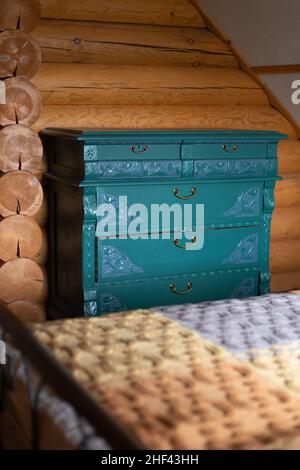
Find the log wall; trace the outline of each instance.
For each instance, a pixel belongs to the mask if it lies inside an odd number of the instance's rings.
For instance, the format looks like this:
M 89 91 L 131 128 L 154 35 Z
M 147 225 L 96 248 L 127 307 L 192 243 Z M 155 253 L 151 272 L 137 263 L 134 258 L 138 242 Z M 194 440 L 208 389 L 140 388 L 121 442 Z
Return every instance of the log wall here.
M 30 33 L 38 23 L 40 10 L 39 2 L 35 0 L 1 0 L 0 9 L 0 73 L 1 85 L 4 91 L 0 106 L 0 262 L 0 299 L 5 302 L 13 314 L 25 321 L 40 321 L 45 319 L 45 310 L 44 305 L 47 295 L 47 279 L 45 266 L 47 254 L 47 239 L 44 227 L 45 222 L 46 203 L 41 182 L 42 175 L 46 168 L 43 158 L 43 149 L 39 136 L 31 127 L 40 118 L 42 98 L 37 88 L 30 79 L 38 72 L 41 64 L 41 52 L 37 43 Z
M 34 178 L 38 185 L 46 168 L 36 134 L 40 129 L 51 126 L 57 127 L 182 128 L 190 129 L 205 128 L 275 130 L 289 134 L 289 140 L 279 144 L 279 171 L 285 178 L 276 187 L 276 208 L 272 225 L 271 260 L 272 288 L 275 292 L 300 288 L 300 224 L 298 217 L 300 206 L 300 147 L 294 128 L 269 102 L 263 91 L 251 77 L 241 69 L 233 52 L 228 45 L 206 27 L 205 21 L 188 0 L 153 0 L 147 3 L 135 0 L 40 0 L 41 18 L 37 24 L 38 0 L 1 0 L 0 11 L 0 53 L 13 49 L 17 51 L 9 63 L 0 63 L 0 77 L 6 88 L 6 104 L 0 107 L 0 123 L 3 128 L 0 132 L 0 170 L 4 173 L 1 183 L 6 197 L 0 199 L 0 213 L 4 218 L 0 224 L 0 256 L 3 264 L 0 268 L 0 283 L 11 282 L 4 299 L 19 316 L 21 301 L 26 312 L 31 304 L 40 305 L 46 296 L 45 281 L 46 238 L 44 226 L 46 215 L 45 199 L 40 200 L 38 194 L 31 194 L 31 200 L 25 202 L 18 192 L 27 191 L 28 178 Z M 11 16 L 3 15 L 8 5 L 16 5 L 16 15 L 21 12 L 19 21 Z M 28 273 L 16 284 L 13 277 L 22 273 Z M 9 134 L 15 134 L 14 145 L 10 143 Z M 28 290 L 28 280 L 34 280 L 32 287 Z M 28 244 L 28 233 L 35 243 Z M 8 240 L 12 241 L 8 251 Z

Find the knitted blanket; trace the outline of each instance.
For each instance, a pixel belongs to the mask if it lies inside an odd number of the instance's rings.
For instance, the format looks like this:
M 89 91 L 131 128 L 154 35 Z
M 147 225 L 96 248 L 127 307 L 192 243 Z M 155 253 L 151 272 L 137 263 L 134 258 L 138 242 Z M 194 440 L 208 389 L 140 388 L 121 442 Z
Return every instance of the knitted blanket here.
M 120 422 L 132 431 L 145 448 L 152 449 L 300 449 L 300 296 L 288 294 L 273 294 L 249 299 L 219 301 L 117 313 L 95 318 L 78 318 L 32 325 L 32 330 L 36 336 L 95 398 L 110 410 Z

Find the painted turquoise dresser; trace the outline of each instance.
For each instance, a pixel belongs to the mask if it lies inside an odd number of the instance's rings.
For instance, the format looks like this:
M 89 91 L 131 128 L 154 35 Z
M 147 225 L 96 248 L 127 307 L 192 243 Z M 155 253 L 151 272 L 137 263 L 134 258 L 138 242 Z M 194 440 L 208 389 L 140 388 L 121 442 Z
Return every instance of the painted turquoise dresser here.
M 91 315 L 142 307 L 259 295 L 269 292 L 270 277 L 269 264 L 270 227 L 274 201 L 274 189 L 277 178 L 277 143 L 287 136 L 274 132 L 235 131 L 146 131 L 46 129 L 41 134 L 49 166 L 47 177 L 49 204 L 49 226 L 50 310 L 57 316 Z M 188 203 L 192 211 L 198 204 L 204 204 L 204 247 L 198 250 L 189 249 L 197 237 L 192 237 L 188 240 L 177 238 L 181 227 L 176 218 L 168 226 L 161 217 L 147 227 L 140 212 L 140 230 L 144 235 L 136 240 L 124 235 L 133 220 L 125 206 L 120 207 L 120 196 L 127 197 L 127 205 L 141 204 L 150 211 L 153 204 L 179 205 L 183 211 Z M 100 220 L 99 208 L 103 204 L 111 204 L 117 217 L 115 237 L 109 224 L 107 238 L 97 232 Z

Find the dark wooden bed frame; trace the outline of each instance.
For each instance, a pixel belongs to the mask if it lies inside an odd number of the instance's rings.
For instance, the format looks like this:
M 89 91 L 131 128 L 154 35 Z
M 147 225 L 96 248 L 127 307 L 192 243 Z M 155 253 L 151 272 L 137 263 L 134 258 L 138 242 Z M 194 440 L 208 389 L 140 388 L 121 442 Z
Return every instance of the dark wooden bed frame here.
M 0 301 L 0 327 L 3 333 L 3 338 L 9 334 L 14 345 L 27 359 L 33 368 L 38 372 L 42 379 L 44 384 L 53 388 L 59 397 L 69 403 L 81 417 L 85 418 L 94 429 L 96 434 L 106 439 L 110 446 L 115 449 L 131 450 L 143 449 L 142 444 L 126 429 L 99 403 L 89 394 L 55 358 L 33 335 L 27 327 L 11 314 L 5 306 Z M 1 365 L 3 381 L 5 385 L 5 366 Z

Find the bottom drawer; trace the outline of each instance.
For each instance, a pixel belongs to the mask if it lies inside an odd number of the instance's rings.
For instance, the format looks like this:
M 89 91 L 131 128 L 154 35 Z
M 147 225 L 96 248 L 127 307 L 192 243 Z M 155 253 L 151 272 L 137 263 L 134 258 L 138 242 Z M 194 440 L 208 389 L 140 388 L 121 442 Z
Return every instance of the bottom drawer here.
M 102 286 L 102 288 L 98 295 L 98 303 L 99 313 L 104 313 L 115 312 L 130 309 L 155 307 L 156 306 L 198 302 L 210 300 L 218 300 L 228 298 L 239 298 L 258 295 L 258 270 L 255 268 L 246 268 L 242 270 L 234 270 L 211 272 L 196 274 L 139 280 L 127 282 L 106 284 Z

